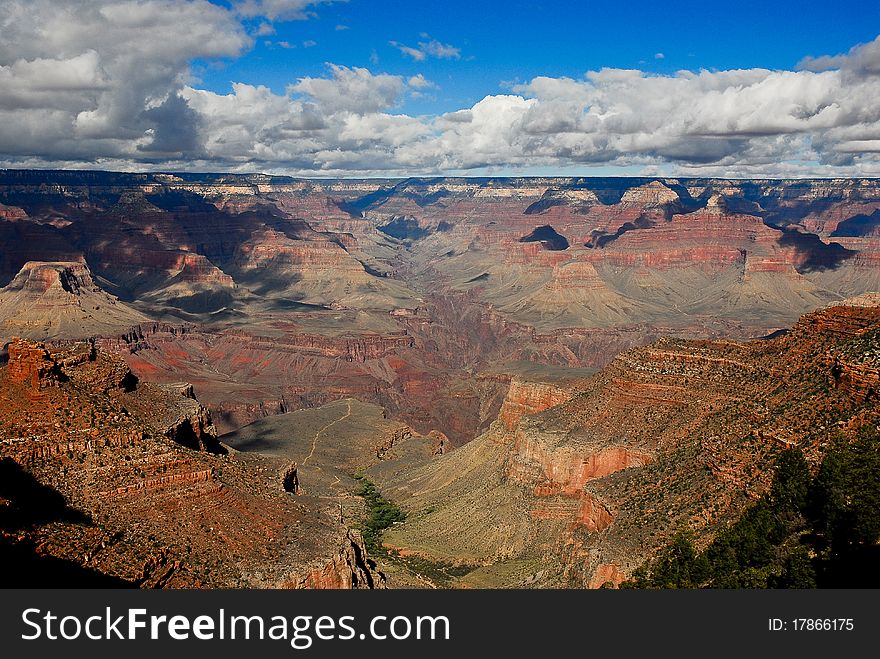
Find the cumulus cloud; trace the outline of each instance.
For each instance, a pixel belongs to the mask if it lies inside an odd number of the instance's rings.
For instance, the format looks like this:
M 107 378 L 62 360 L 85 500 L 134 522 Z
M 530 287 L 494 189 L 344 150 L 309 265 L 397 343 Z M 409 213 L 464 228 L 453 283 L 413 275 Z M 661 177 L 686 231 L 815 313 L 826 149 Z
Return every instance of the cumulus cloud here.
M 488 95 L 471 106 L 436 116 L 409 116 L 401 112 L 401 101 L 437 87 L 421 74 L 405 77 L 329 63 L 325 74 L 298 78 L 280 94 L 264 86 L 235 83 L 227 95 L 199 88 L 189 71 L 191 61 L 239 57 L 251 47 L 265 20 L 286 20 L 308 10 L 315 2 L 271 0 L 238 2 L 225 7 L 200 0 L 0 0 L 0 90 L 0 162 L 8 166 L 95 166 L 126 168 L 261 170 L 306 175 L 413 174 L 546 171 L 599 165 L 668 173 L 739 176 L 880 175 L 880 38 L 843 54 L 805 58 L 796 70 L 681 71 L 664 75 L 615 68 L 591 71 L 576 79 L 539 76 L 503 95 Z M 423 35 L 417 47 L 394 44 L 414 60 L 460 57 L 460 50 Z
M 809 162 L 816 168 L 842 168 L 853 174 L 880 169 L 880 108 L 870 100 L 880 94 L 880 81 L 859 64 L 857 75 L 849 66 L 820 71 L 774 71 L 762 69 L 686 72 L 658 76 L 635 70 L 604 69 L 587 73 L 582 79 L 539 77 L 514 89 L 511 95 L 487 96 L 472 107 L 433 118 L 390 117 L 387 112 L 401 92 L 402 81 L 363 70 L 332 66 L 330 79 L 304 79 L 290 90 L 307 96 L 324 115 L 332 117 L 321 138 L 331 147 L 313 152 L 315 169 L 342 172 L 366 161 L 364 154 L 378 157 L 369 170 L 392 169 L 404 172 L 461 172 L 497 168 L 519 171 L 537 168 L 601 165 L 663 167 L 691 173 L 802 172 Z M 407 140 L 394 139 L 387 130 L 377 130 L 367 145 L 364 129 L 380 125 L 406 131 Z M 416 75 L 405 83 L 414 90 L 426 84 Z M 340 120 L 340 111 L 358 115 L 358 122 Z M 360 153 L 344 152 L 354 146 Z
M 332 66 L 330 79 L 303 78 L 293 87 L 290 95 L 277 95 L 267 88 L 236 84 L 231 94 L 219 95 L 208 91 L 188 88 L 183 92 L 189 103 L 202 117 L 203 142 L 209 157 L 215 161 L 231 163 L 233 170 L 239 163 L 256 163 L 272 169 L 282 162 L 286 168 L 316 172 L 363 171 L 399 167 L 393 155 L 408 143 L 421 141 L 430 131 L 419 119 L 382 112 L 404 89 L 403 80 L 395 76 L 373 75 L 366 70 Z
M 806 57 L 797 65 L 800 70 L 819 71 L 834 69 L 840 69 L 858 73 L 875 75 L 880 74 L 880 35 L 875 40 L 866 44 L 860 44 L 853 47 L 847 54 L 834 56 Z
M 199 115 L 189 106 L 185 99 L 178 95 L 171 95 L 159 105 L 144 111 L 143 116 L 146 121 L 152 122 L 154 126 L 146 132 L 151 138 L 148 143 L 138 145 L 139 151 L 151 153 L 162 158 L 175 157 L 200 157 L 200 142 L 198 138 Z
M 361 114 L 380 111 L 392 106 L 403 90 L 404 84 L 401 77 L 385 74 L 374 75 L 367 69 L 358 67 L 350 68 L 329 63 L 331 79 L 306 77 L 299 80 L 296 84 L 289 86 L 288 92 L 309 96 L 320 106 L 329 113 L 345 110 Z
M 175 97 L 188 79 L 189 62 L 197 58 L 236 57 L 252 44 L 239 21 L 227 10 L 205 1 L 146 0 L 141 2 L 119 2 L 83 0 L 2 0 L 3 37 L 0 41 L 0 80 L 3 90 L 0 108 L 0 152 L 9 156 L 34 155 L 64 159 L 94 160 L 102 157 L 139 158 L 141 150 L 164 144 L 173 107 L 181 113 L 178 100 L 172 100 L 164 112 L 156 109 Z M 174 151 L 191 151 L 189 141 L 185 148 Z
M 12 110 L 34 108 L 76 109 L 89 101 L 94 94 L 108 90 L 112 83 L 101 66 L 98 54 L 92 49 L 81 54 L 67 59 L 36 58 L 29 61 L 21 59 L 0 67 L 0 88 L 4 89 L 0 101 L 0 109 Z

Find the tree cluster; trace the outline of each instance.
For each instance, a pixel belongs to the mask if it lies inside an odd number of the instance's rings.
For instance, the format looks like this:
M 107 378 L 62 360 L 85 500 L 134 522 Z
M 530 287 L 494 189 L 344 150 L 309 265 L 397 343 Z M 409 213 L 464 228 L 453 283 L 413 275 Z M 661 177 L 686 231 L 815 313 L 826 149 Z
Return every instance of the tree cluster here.
M 701 552 L 696 550 L 692 530 L 680 530 L 657 558 L 638 569 L 623 587 L 638 588 L 832 588 L 877 587 L 880 583 L 880 434 L 875 428 L 865 428 L 854 441 L 838 439 L 828 451 L 816 474 L 812 476 L 802 452 L 796 448 L 785 449 L 778 455 L 770 491 L 757 502 L 745 510 L 736 522 L 718 532 L 713 541 Z

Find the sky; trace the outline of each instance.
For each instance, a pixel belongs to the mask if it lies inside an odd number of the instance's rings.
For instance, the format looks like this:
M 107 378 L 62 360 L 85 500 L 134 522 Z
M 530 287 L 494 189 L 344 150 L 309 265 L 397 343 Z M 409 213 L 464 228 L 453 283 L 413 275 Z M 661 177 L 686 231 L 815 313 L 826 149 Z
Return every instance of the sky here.
M 880 176 L 880 2 L 610 2 L 545 0 L 534 2 L 354 0 L 0 0 L 0 166 L 131 170 L 261 172 L 308 177 L 454 175 L 644 175 L 745 177 Z

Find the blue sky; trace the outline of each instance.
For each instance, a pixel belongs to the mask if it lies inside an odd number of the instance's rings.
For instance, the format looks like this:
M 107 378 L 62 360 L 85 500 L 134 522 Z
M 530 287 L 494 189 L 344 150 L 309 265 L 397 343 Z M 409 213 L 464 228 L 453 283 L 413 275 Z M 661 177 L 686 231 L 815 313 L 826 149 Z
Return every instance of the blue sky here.
M 455 0 L 417 2 L 394 0 L 353 0 L 314 7 L 312 19 L 273 23 L 275 33 L 256 38 L 255 48 L 242 57 L 208 65 L 196 63 L 195 68 L 205 87 L 220 93 L 228 93 L 232 82 L 267 85 L 278 94 L 300 77 L 324 75 L 327 62 L 408 76 L 421 73 L 440 87 L 421 99 L 409 99 L 396 110 L 416 114 L 447 112 L 473 104 L 488 94 L 508 93 L 510 82 L 526 82 L 537 76 L 581 78 L 586 71 L 605 67 L 639 69 L 660 74 L 680 70 L 755 68 L 793 69 L 804 56 L 844 53 L 854 45 L 874 40 L 880 29 L 880 2 L 831 2 L 660 2 L 570 1 L 546 0 L 542 2 Z M 413 46 L 432 39 L 461 49 L 460 59 L 427 58 L 418 62 L 404 55 L 389 42 Z M 247 22 L 252 29 L 267 21 L 258 17 Z M 280 41 L 294 48 L 280 47 Z
M 272 0 L 0 0 L 0 89 L 0 166 L 263 172 L 307 176 L 516 175 L 527 174 L 594 175 L 619 174 L 752 177 L 828 176 L 880 176 L 880 2 L 593 2 L 527 1 Z

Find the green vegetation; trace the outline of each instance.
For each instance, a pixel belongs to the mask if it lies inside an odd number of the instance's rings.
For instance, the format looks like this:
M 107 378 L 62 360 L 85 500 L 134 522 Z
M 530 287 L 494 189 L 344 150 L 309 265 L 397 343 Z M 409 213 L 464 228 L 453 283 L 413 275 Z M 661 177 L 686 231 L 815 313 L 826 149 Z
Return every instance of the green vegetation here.
M 361 526 L 361 530 L 367 550 L 373 557 L 382 555 L 385 559 L 398 563 L 410 572 L 426 578 L 437 586 L 446 587 L 457 579 L 473 570 L 471 566 L 462 566 L 431 560 L 418 556 L 401 556 L 395 551 L 389 551 L 382 544 L 382 532 L 395 523 L 404 521 L 407 515 L 392 502 L 384 498 L 373 483 L 364 474 L 358 473 L 353 476 L 359 483 L 359 487 L 355 494 L 364 498 L 367 510 L 367 517 Z
M 852 442 L 839 440 L 830 448 L 815 477 L 811 477 L 806 461 L 798 448 L 787 449 L 778 456 L 774 477 L 769 493 L 743 512 L 739 520 L 721 531 L 703 552 L 696 552 L 692 531 L 679 531 L 658 558 L 639 569 L 623 587 L 636 588 L 766 588 L 877 587 L 880 583 L 880 436 L 875 428 L 867 428 Z
M 402 522 L 406 516 L 404 512 L 392 502 L 384 498 L 373 483 L 362 474 L 355 474 L 354 478 L 359 481 L 360 486 L 355 494 L 364 498 L 366 503 L 368 516 L 361 529 L 367 551 L 374 554 L 387 553 L 383 548 L 381 540 L 382 532 L 396 522 Z
M 473 566 L 451 564 L 435 560 L 431 560 L 415 555 L 397 556 L 394 558 L 405 566 L 411 573 L 419 575 L 428 579 L 436 586 L 446 588 L 456 581 L 474 570 Z

